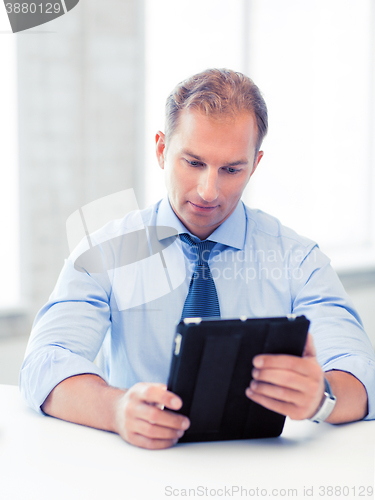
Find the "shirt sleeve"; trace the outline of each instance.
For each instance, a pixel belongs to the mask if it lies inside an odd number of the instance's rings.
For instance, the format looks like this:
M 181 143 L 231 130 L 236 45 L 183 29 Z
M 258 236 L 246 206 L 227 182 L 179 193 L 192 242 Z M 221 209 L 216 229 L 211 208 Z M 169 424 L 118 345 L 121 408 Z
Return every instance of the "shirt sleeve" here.
M 351 300 L 345 291 L 337 275 L 330 264 L 330 260 L 314 245 L 293 272 L 295 278 L 292 282 L 292 309 L 294 314 L 306 316 L 311 321 L 310 330 L 313 336 L 319 362 L 324 371 L 337 370 L 348 372 L 360 380 L 366 389 L 368 397 L 368 412 L 366 419 L 375 419 L 375 361 L 374 350 Z
M 104 273 L 93 275 L 75 268 L 71 259 L 67 259 L 55 288 L 48 302 L 39 312 L 35 320 L 20 373 L 20 389 L 28 404 L 38 412 L 42 412 L 41 406 L 53 388 L 66 378 L 81 374 L 95 374 L 105 379 L 104 375 L 94 362 L 107 332 L 111 325 L 109 300 L 110 296 L 110 289 Z

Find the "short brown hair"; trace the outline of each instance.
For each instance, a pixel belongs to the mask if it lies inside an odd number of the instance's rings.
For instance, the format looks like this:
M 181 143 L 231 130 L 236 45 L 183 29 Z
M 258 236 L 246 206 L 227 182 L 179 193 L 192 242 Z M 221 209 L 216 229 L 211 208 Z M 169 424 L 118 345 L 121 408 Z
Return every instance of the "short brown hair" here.
M 166 103 L 166 117 L 165 130 L 166 142 L 172 136 L 178 125 L 178 120 L 181 110 L 190 108 L 199 110 L 209 116 L 227 115 L 232 116 L 245 111 L 254 114 L 257 122 L 257 130 L 256 155 L 268 130 L 268 118 L 267 107 L 259 89 L 250 78 L 241 73 L 226 69 L 208 69 L 185 80 L 177 85 L 168 97 Z

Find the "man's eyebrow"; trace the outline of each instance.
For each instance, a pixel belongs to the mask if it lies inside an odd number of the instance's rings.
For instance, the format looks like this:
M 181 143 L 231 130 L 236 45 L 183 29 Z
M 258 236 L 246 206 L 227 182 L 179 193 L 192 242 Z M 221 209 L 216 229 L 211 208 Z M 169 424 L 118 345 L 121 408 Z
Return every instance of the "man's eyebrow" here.
M 196 159 L 197 160 L 203 162 L 203 159 L 197 155 L 193 153 L 188 150 L 184 150 L 183 149 L 182 154 L 187 155 L 191 157 Z
M 230 167 L 232 167 L 240 165 L 244 165 L 248 164 L 248 160 L 246 159 L 240 159 L 240 160 L 233 162 L 223 162 L 223 166 Z M 191 152 L 187 150 L 183 150 L 182 153 L 185 155 L 187 155 L 203 163 L 205 163 L 203 159 L 194 153 Z

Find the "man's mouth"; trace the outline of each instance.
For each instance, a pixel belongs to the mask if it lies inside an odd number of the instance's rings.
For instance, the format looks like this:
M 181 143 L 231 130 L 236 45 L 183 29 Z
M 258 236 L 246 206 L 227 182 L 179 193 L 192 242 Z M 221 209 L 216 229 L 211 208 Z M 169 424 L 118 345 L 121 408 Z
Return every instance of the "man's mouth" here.
M 218 207 L 220 205 L 199 205 L 194 203 L 190 201 L 188 201 L 195 209 L 200 210 L 207 211 L 211 211 Z

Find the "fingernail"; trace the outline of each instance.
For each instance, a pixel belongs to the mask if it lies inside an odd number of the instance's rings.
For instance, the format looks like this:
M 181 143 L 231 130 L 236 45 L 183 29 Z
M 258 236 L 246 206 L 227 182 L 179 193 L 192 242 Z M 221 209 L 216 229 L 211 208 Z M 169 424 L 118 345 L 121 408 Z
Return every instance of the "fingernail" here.
M 257 369 L 253 369 L 252 374 L 253 377 L 256 378 L 257 378 L 259 374 L 259 370 Z
M 179 438 L 183 436 L 184 432 L 185 431 L 181 430 L 177 432 L 177 434 Z
M 173 398 L 171 401 L 171 406 L 174 408 L 178 409 L 180 406 L 180 402 L 178 398 Z
M 190 425 L 189 420 L 185 419 L 183 420 L 181 425 L 182 429 L 186 430 L 189 426 Z
M 254 394 L 252 390 L 249 388 L 247 389 L 246 390 L 246 395 L 248 396 L 252 396 Z
M 262 367 L 263 365 L 263 359 L 261 358 L 256 357 L 253 361 L 253 365 L 257 367 L 258 368 Z
M 252 381 L 250 386 L 250 390 L 255 390 L 257 388 L 258 384 L 257 382 L 253 381 Z

